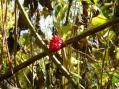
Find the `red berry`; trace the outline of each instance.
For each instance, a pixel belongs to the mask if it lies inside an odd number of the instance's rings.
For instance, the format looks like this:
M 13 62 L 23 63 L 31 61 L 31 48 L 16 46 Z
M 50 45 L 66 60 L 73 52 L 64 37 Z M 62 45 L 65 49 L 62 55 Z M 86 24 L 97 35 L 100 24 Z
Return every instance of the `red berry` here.
M 62 38 L 57 35 L 53 35 L 52 39 L 50 41 L 50 47 L 49 48 L 51 52 L 57 52 L 61 47 L 63 43 L 63 40 L 61 39 Z

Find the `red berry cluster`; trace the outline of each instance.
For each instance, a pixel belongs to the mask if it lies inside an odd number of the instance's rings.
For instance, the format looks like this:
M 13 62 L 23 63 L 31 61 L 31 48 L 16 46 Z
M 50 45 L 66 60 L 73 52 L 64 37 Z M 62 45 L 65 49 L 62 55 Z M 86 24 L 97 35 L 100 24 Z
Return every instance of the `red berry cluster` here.
M 57 35 L 53 35 L 52 39 L 50 41 L 50 47 L 49 48 L 51 52 L 57 52 L 61 47 L 64 42 L 62 41 L 64 40 L 60 39 L 62 38 Z

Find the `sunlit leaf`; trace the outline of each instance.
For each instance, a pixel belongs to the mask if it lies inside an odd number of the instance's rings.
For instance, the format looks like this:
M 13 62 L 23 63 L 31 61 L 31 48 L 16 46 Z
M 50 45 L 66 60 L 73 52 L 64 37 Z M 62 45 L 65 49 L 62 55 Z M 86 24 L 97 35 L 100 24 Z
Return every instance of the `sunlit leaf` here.
M 99 0 L 93 0 L 95 4 L 97 4 Z
M 92 20 L 92 24 L 91 22 L 92 26 L 98 26 L 103 24 L 107 22 L 109 20 L 103 15 L 102 14 L 98 15 L 98 16 L 93 18 Z
M 63 38 L 66 39 L 68 35 L 69 37 L 70 33 L 71 35 L 72 25 L 68 24 L 68 25 L 62 27 L 60 31 L 59 32 L 62 36 L 63 34 Z
M 118 73 L 114 73 L 114 75 L 112 79 L 112 83 L 115 84 L 115 83 L 119 83 L 119 74 Z
M 110 31 L 108 35 L 108 39 L 110 40 L 114 40 L 116 35 L 114 31 Z
M 28 33 L 24 33 L 20 38 L 20 43 L 23 45 L 29 45 L 30 43 L 30 39 Z
M 116 47 L 116 55 L 115 56 L 118 61 L 119 59 L 119 47 Z

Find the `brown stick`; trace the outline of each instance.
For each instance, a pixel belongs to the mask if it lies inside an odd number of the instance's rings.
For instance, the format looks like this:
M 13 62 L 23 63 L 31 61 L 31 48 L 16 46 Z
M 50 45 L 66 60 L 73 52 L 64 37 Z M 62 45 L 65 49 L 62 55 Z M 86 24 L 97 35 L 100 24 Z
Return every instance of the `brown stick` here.
M 3 80 L 8 78 L 14 75 L 12 74 L 14 73 L 15 74 L 20 70 L 28 66 L 34 62 L 46 56 L 47 55 L 44 51 L 43 53 L 41 53 L 31 58 L 17 66 L 13 68 L 13 73 L 9 70 L 4 74 L 2 75 L 0 75 L 0 81 L 4 81 Z
M 66 26 L 68 23 L 68 19 L 71 6 L 73 0 L 69 0 L 68 8 L 67 13 L 65 24 Z
M 93 28 L 89 30 L 86 30 L 79 35 L 75 37 L 68 39 L 70 40 L 65 41 L 65 42 L 62 46 L 62 48 L 70 44 L 83 38 L 87 36 L 93 35 L 94 34 L 105 29 L 106 28 L 118 23 L 119 23 L 119 18 L 114 18 L 116 19 L 113 19 L 110 21 L 106 23 L 104 23 L 104 24 L 97 27 Z
M 81 39 L 85 37 L 96 33 L 103 30 L 108 27 L 115 24 L 119 23 L 119 18 L 117 18 L 115 19 L 110 21 L 100 26 L 94 28 L 86 31 L 77 36 L 70 39 L 66 41 L 65 42 L 65 43 L 62 47 L 62 48 L 65 47 L 70 44 Z M 34 62 L 48 55 L 44 52 L 42 53 L 40 53 L 40 54 L 33 57 L 22 63 L 14 68 L 13 67 L 14 74 L 16 73 L 20 70 L 28 66 Z M 0 75 L 0 81 L 1 81 L 10 77 L 13 75 L 11 72 L 12 71 L 7 71 L 9 72 L 4 73 L 6 74 Z
M 70 80 L 71 80 L 75 87 L 78 87 L 74 80 L 73 79 L 70 75 L 70 74 L 66 69 L 60 62 L 59 60 L 61 59 L 60 55 L 58 54 L 54 56 L 49 50 L 49 49 L 45 44 L 45 43 L 42 39 L 42 38 L 36 31 L 29 18 L 28 17 L 28 16 L 23 7 L 20 3 L 19 0 L 16 0 L 16 2 L 20 11 L 21 12 L 25 22 L 29 29 L 33 34 L 33 35 L 36 39 L 36 41 L 37 41 L 40 48 L 42 47 L 45 51 L 45 54 L 46 52 L 49 57 L 55 64 L 62 72 L 65 77 Z

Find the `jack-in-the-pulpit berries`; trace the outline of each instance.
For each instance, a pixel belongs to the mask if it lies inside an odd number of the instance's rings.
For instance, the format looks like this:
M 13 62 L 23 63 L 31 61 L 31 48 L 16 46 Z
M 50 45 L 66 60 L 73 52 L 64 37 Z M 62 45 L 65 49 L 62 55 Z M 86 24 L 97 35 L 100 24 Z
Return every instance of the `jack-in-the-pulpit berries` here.
M 50 44 L 49 48 L 51 52 L 57 52 L 61 47 L 64 42 L 63 39 L 60 39 L 62 38 L 57 35 L 53 35 L 52 39 L 50 40 Z

